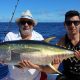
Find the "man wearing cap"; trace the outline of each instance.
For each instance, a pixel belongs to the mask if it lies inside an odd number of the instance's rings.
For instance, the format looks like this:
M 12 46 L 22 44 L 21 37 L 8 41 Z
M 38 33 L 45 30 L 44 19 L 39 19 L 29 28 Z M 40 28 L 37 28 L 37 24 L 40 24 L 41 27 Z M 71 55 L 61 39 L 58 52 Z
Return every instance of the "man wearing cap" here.
M 36 22 L 33 18 L 31 13 L 28 9 L 27 11 L 23 12 L 20 18 L 16 19 L 16 23 L 18 24 L 19 28 L 19 32 L 18 33 L 10 32 L 7 34 L 4 40 L 5 41 L 19 40 L 25 39 L 28 40 L 37 40 L 41 41 L 44 40 L 44 39 L 41 34 L 40 34 L 37 32 L 33 30 L 34 26 L 36 26 L 37 23 Z M 26 72 L 26 80 L 45 80 L 47 76 L 46 75 L 46 74 L 35 69 L 28 69 Z M 15 73 L 18 74 L 19 74 L 19 72 Z

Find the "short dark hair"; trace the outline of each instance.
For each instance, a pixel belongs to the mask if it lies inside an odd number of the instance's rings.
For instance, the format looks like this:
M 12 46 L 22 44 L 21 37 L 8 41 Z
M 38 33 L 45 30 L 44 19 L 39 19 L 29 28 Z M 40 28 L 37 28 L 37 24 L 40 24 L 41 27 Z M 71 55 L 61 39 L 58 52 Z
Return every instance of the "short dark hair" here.
M 66 21 L 70 18 L 74 16 L 79 16 L 80 19 L 80 13 L 78 11 L 74 10 L 69 10 L 71 11 L 66 12 L 65 17 L 65 21 Z

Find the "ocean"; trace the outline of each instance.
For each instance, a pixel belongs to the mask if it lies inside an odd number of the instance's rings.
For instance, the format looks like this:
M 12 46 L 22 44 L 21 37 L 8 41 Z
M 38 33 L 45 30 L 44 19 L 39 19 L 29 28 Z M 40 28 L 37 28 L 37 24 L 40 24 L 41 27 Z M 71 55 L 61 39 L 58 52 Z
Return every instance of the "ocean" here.
M 35 30 L 41 34 L 42 34 L 44 38 L 46 38 L 54 36 L 57 37 L 49 42 L 52 44 L 55 44 L 63 35 L 64 37 L 65 32 L 66 33 L 63 22 L 40 22 L 34 27 L 34 31 Z M 0 22 L 0 42 L 2 42 L 6 34 L 10 31 L 15 31 L 15 33 L 18 29 L 18 27 L 16 23 Z

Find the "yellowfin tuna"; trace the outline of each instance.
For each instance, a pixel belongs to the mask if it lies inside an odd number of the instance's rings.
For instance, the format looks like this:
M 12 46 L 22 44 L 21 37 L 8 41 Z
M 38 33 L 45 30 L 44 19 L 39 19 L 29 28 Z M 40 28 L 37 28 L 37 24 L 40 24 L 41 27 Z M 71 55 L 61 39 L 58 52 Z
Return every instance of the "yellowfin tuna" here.
M 1 60 L 7 63 L 14 64 L 23 59 L 25 59 L 29 60 L 34 63 L 36 64 L 45 65 L 51 63 L 52 61 L 55 57 L 58 57 L 62 59 L 69 57 L 74 56 L 73 53 L 73 51 L 65 49 L 66 48 L 57 47 L 59 46 L 54 45 L 41 41 L 26 40 L 19 40 L 15 41 L 9 41 L 1 43 L 0 44 L 0 60 Z

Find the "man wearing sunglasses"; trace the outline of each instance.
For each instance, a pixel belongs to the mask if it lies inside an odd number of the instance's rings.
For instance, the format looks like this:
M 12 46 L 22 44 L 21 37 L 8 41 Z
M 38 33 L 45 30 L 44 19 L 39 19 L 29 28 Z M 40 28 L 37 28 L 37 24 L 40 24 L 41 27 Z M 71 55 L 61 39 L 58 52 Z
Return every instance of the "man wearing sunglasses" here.
M 58 46 L 62 46 L 68 48 L 66 49 L 70 49 L 74 51 L 74 57 L 72 57 L 65 59 L 62 61 L 61 62 L 60 58 L 58 58 L 52 61 L 54 62 L 51 63 L 54 68 L 54 70 L 52 69 L 48 66 L 37 65 L 30 62 L 31 61 L 27 61 L 23 60 L 24 61 L 20 62 L 19 66 L 24 67 L 31 67 L 47 73 L 57 73 L 57 70 L 61 72 L 62 74 L 57 77 L 56 80 L 80 80 L 80 13 L 78 11 L 72 10 L 70 11 L 69 11 L 65 14 L 65 18 L 64 25 L 67 32 L 63 38 L 61 38 L 61 39 L 57 44 Z
M 59 69 L 62 67 L 63 68 L 61 72 L 63 73 L 63 75 L 59 75 L 57 78 L 57 80 L 80 80 L 80 13 L 78 11 L 72 10 L 70 11 L 69 11 L 65 14 L 65 18 L 64 25 L 67 32 L 63 38 L 61 38 L 61 39 L 57 44 L 57 45 L 65 47 L 68 49 L 70 49 L 74 51 L 74 54 L 75 56 L 62 61 L 62 63 L 60 65 Z
M 28 9 L 27 11 L 23 12 L 20 18 L 16 19 L 16 23 L 18 24 L 19 28 L 19 32 L 15 33 L 16 32 L 9 32 L 6 36 L 4 41 L 9 41 L 16 40 L 20 40 L 24 39 L 29 40 L 36 40 L 40 41 L 44 40 L 43 36 L 37 32 L 32 29 L 37 25 L 37 23 L 33 18 L 31 13 Z M 35 69 L 28 69 L 26 72 L 26 80 L 43 80 L 47 78 L 46 74 L 42 72 L 40 73 L 41 72 Z M 19 72 L 18 73 L 19 75 Z
M 69 10 L 71 11 L 68 11 L 65 15 L 64 27 L 65 27 L 67 33 L 66 33 L 64 37 L 61 38 L 57 44 L 58 46 L 62 46 L 68 48 L 66 49 L 70 49 L 74 51 L 74 57 L 69 58 L 65 59 L 59 64 L 58 64 L 60 61 L 60 60 L 58 57 L 56 61 L 56 58 L 54 63 L 58 63 L 56 64 L 53 64 L 53 65 L 55 68 L 59 70 L 62 74 L 61 76 L 61 74 L 55 79 L 58 80 L 80 80 L 80 13 L 79 12 L 74 10 Z M 57 71 L 55 71 L 55 70 L 51 72 L 53 73 Z M 50 70 L 49 70 L 50 72 L 52 71 Z M 49 69 L 48 67 L 47 69 Z
M 42 35 L 32 29 L 37 25 L 37 22 L 34 20 L 32 15 L 30 11 L 28 10 L 24 12 L 23 12 L 20 18 L 16 19 L 16 23 L 18 24 L 19 30 L 17 33 L 13 32 L 9 32 L 6 36 L 4 41 L 8 41 L 17 40 L 25 39 L 30 40 L 39 40 L 40 41 L 45 39 L 42 37 Z

